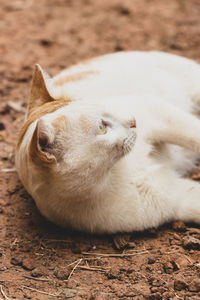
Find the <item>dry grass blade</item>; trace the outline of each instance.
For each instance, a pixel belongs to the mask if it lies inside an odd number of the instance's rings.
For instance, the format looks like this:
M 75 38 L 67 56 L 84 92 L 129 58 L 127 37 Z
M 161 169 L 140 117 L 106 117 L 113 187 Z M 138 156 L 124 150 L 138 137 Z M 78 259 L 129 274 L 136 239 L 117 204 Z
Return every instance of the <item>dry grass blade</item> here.
M 83 255 L 89 255 L 101 257 L 123 257 L 132 256 L 144 254 L 150 253 L 147 251 L 142 251 L 142 252 L 126 253 L 117 254 L 115 253 L 111 254 L 97 253 L 82 252 Z
M 2 296 L 3 294 L 4 299 L 9 300 L 9 299 L 3 290 L 2 284 L 1 286 L 0 284 L 0 289 Z
M 37 281 L 50 282 L 50 280 L 49 279 L 41 278 L 37 278 L 30 276 L 24 275 L 25 278 L 30 279 Z
M 105 272 L 110 270 L 112 268 L 108 267 L 110 268 L 100 268 L 96 267 L 82 266 L 78 266 L 78 268 L 91 271 L 96 271 Z
M 80 261 L 80 259 L 77 260 L 67 265 L 66 267 L 72 266 L 73 265 Z M 83 258 L 82 260 L 84 260 Z
M 43 239 L 43 241 L 51 243 L 51 242 L 54 243 L 52 242 L 60 243 L 58 242 L 67 243 L 72 242 L 69 240 L 61 240 L 57 239 L 59 240 L 55 239 Z
M 22 103 L 10 101 L 8 103 L 8 107 L 9 107 L 15 111 L 17 112 L 21 112 L 25 113 L 26 109 L 22 106 Z
M 5 173 L 9 173 L 16 172 L 16 168 L 9 168 L 11 169 L 7 168 L 3 168 L 5 169 L 1 169 L 1 172 Z
M 37 289 L 26 286 L 22 286 L 22 289 L 26 288 L 24 289 L 29 289 L 29 290 L 37 292 L 41 294 L 47 295 L 53 297 L 58 297 L 58 294 L 53 294 L 38 290 Z
M 68 279 L 65 281 L 69 281 L 69 280 L 73 274 L 75 270 L 82 261 L 83 259 L 82 258 L 78 260 L 76 264 L 73 268 L 69 275 Z

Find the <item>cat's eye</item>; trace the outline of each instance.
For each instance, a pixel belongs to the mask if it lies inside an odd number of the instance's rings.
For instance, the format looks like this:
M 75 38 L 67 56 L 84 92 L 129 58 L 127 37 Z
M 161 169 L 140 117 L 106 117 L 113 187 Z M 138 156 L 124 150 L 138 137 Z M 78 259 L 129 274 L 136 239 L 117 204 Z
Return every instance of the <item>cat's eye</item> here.
M 102 123 L 99 127 L 98 134 L 101 135 L 106 134 L 107 130 L 106 131 L 106 126 Z

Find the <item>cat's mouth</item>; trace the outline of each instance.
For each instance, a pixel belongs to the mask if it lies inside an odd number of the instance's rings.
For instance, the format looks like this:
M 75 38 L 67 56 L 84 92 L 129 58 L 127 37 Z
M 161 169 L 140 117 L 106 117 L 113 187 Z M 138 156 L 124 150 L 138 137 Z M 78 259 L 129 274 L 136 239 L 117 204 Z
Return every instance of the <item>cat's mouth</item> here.
M 128 136 L 124 141 L 123 146 L 123 154 L 125 155 L 129 153 L 133 148 L 135 144 L 137 135 L 135 131 L 130 134 Z

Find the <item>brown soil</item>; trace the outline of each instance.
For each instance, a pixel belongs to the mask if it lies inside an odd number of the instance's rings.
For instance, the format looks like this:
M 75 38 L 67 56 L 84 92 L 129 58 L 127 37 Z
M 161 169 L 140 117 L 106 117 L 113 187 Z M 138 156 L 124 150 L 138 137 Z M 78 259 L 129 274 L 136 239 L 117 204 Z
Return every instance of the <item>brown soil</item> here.
M 154 0 L 43 0 L 17 0 L 10 1 L 0 0 L 0 97 L 0 222 L 0 299 L 68 299 L 66 298 L 98 300 L 105 299 L 200 299 L 200 254 L 200 228 L 194 225 L 185 227 L 183 223 L 170 224 L 156 230 L 133 235 L 130 244 L 123 251 L 115 250 L 111 236 L 89 236 L 66 231 L 46 222 L 39 214 L 32 199 L 23 188 L 14 169 L 14 151 L 18 131 L 23 122 L 30 81 L 34 64 L 39 63 L 53 75 L 73 63 L 101 54 L 123 50 L 164 50 L 200 60 L 200 2 L 196 0 L 170 0 L 166 1 Z M 198 171 L 193 176 L 196 181 L 200 178 Z

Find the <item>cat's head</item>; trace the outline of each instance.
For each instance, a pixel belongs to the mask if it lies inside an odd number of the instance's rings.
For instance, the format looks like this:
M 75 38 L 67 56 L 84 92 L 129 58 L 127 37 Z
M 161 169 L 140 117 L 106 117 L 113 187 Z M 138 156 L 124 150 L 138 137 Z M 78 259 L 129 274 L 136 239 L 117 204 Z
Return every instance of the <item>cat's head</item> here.
M 28 117 L 27 122 L 34 121 L 35 126 L 29 146 L 30 161 L 37 167 L 46 170 L 53 169 L 58 175 L 60 174 L 65 177 L 76 179 L 78 185 L 90 178 L 90 182 L 94 178 L 94 183 L 108 172 L 117 161 L 129 152 L 134 146 L 136 135 L 135 129 L 136 125 L 134 118 L 128 118 L 120 116 L 120 112 L 116 113 L 114 109 L 106 107 L 95 102 L 77 100 L 55 99 L 50 95 L 47 82 L 43 73 L 40 67 L 36 67 L 36 69 L 32 84 L 30 101 L 28 111 Z

